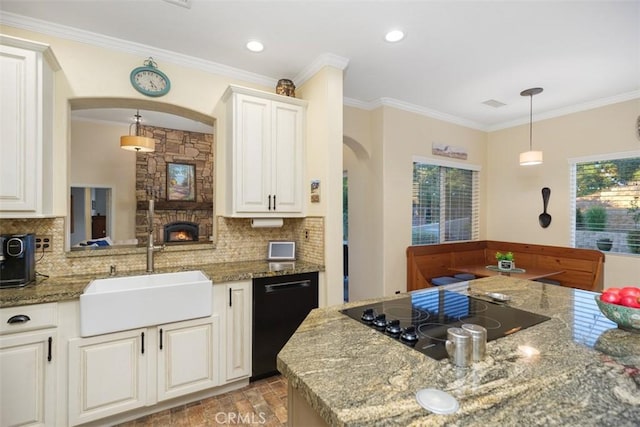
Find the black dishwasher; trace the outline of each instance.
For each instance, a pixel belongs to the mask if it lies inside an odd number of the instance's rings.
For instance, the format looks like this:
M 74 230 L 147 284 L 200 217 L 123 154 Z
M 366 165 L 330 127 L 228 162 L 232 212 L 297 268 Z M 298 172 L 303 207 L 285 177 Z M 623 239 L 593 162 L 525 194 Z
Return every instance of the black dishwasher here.
M 253 279 L 253 323 L 252 346 L 252 381 L 267 377 L 278 373 L 276 365 L 276 358 L 278 353 L 286 343 L 311 310 L 318 307 L 318 272 L 313 272 Z

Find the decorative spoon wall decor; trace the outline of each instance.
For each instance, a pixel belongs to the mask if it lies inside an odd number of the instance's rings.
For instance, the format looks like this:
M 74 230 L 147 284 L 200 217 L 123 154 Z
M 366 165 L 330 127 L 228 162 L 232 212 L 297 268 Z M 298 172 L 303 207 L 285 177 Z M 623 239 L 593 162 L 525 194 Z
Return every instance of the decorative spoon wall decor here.
M 549 200 L 550 194 L 550 188 L 544 187 L 542 188 L 543 208 L 543 212 L 539 216 L 539 222 L 542 228 L 547 228 L 550 224 L 552 219 L 551 215 L 547 213 L 547 208 Z

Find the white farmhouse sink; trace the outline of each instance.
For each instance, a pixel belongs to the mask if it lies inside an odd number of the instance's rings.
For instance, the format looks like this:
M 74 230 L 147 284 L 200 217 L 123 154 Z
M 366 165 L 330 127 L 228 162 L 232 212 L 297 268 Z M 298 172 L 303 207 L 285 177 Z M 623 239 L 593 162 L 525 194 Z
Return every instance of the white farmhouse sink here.
M 91 281 L 80 296 L 80 333 L 82 337 L 162 324 L 212 315 L 212 281 L 200 271 L 181 272 L 98 279 Z

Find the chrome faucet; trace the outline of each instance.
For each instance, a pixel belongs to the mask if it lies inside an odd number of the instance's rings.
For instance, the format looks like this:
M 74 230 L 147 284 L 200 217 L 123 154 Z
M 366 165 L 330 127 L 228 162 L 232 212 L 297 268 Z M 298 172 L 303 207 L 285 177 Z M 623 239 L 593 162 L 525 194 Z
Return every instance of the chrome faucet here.
M 155 246 L 154 243 L 154 199 L 150 197 L 149 201 L 148 214 L 148 227 L 147 229 L 148 233 L 147 252 L 146 250 L 147 258 L 147 272 L 154 272 L 154 251 L 160 251 L 164 249 L 164 245 L 160 246 Z

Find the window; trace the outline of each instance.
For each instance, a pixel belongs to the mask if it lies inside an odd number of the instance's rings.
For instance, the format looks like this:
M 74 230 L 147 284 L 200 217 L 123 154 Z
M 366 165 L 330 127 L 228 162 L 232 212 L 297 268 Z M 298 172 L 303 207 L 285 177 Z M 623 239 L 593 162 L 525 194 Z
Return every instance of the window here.
M 595 249 L 621 253 L 640 254 L 640 158 L 636 153 L 625 156 L 620 154 L 596 159 L 592 158 L 570 160 L 571 168 L 571 197 L 573 204 L 572 239 L 574 247 Z
M 478 206 L 478 169 L 467 165 L 460 165 L 450 162 L 442 162 L 429 159 L 414 159 L 413 166 L 412 228 L 412 245 L 429 244 L 456 241 L 477 240 L 479 235 Z

